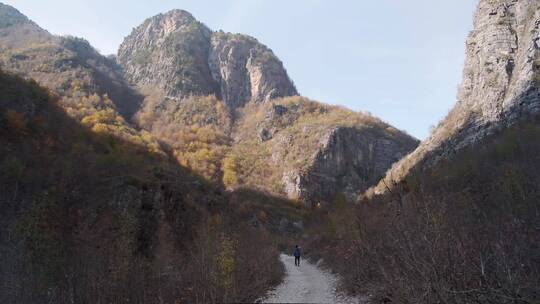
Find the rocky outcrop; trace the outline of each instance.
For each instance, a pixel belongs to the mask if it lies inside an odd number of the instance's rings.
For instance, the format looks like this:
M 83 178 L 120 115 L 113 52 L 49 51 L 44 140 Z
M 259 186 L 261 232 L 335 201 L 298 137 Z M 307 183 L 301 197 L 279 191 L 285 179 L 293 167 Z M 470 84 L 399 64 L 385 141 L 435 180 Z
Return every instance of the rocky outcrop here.
M 256 39 L 242 35 L 226 33 L 220 31 L 213 34 L 209 63 L 214 78 L 220 85 L 221 97 L 230 108 L 238 108 L 250 101 L 263 102 L 279 97 L 297 95 L 297 91 L 288 76 L 281 61 L 265 46 L 259 43 Z
M 217 93 L 218 85 L 211 76 L 207 61 L 210 48 L 210 40 L 212 33 L 206 26 L 196 20 L 188 12 L 181 10 L 174 10 L 164 14 L 160 14 L 146 20 L 143 24 L 139 26 L 124 40 L 119 49 L 117 57 L 120 64 L 124 69 L 127 78 L 132 82 L 140 87 L 156 89 L 164 92 L 168 98 L 178 99 L 191 94 L 206 95 Z
M 538 114 L 540 110 L 539 72 L 540 66 L 540 3 L 536 0 L 481 0 L 475 15 L 474 28 L 467 41 L 466 59 L 462 84 L 458 94 L 458 102 L 449 114 L 434 131 L 432 135 L 419 146 L 415 151 L 393 166 L 386 176 L 386 183 L 391 185 L 399 182 L 411 169 L 426 166 L 432 166 L 442 159 L 446 159 L 464 147 L 472 145 L 484 138 L 519 121 Z M 385 187 L 382 183 L 367 194 L 385 192 Z
M 338 127 L 329 131 L 321 140 L 312 163 L 307 169 L 301 172 L 293 170 L 285 173 L 283 179 L 284 188 L 288 197 L 302 200 L 310 204 L 332 202 L 339 193 L 345 195 L 348 200 L 352 200 L 378 181 L 383 176 L 390 166 L 416 147 L 416 142 L 412 140 L 403 142 L 381 135 L 379 130 L 363 130 L 353 127 Z
M 244 185 L 279 194 L 283 194 L 289 198 L 302 201 L 309 205 L 331 203 L 341 194 L 351 200 L 377 182 L 391 165 L 416 147 L 419 141 L 367 114 L 355 112 L 341 108 L 322 104 L 298 97 L 278 99 L 268 103 L 254 105 L 244 110 L 234 132 L 235 144 L 232 149 L 236 156 L 243 159 L 237 173 Z
M 208 95 L 213 94 L 222 99 L 232 111 L 250 102 L 264 102 L 277 97 L 296 95 L 296 90 L 289 78 L 280 60 L 266 47 L 253 38 L 243 35 L 220 32 L 213 32 L 187 12 L 180 10 L 174 10 L 164 14 L 158 15 L 147 20 L 133 31 L 122 44 L 118 52 L 118 60 L 123 67 L 128 78 L 140 87 L 159 89 L 171 100 L 180 100 L 189 95 Z

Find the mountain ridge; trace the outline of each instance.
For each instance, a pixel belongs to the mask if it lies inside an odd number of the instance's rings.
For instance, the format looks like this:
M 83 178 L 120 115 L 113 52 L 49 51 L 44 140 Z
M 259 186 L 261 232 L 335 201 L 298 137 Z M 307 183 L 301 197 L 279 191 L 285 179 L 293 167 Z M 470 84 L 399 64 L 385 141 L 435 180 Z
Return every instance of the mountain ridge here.
M 171 10 L 171 11 L 148 18 L 125 38 L 119 48 L 117 58 L 124 68 L 129 79 L 140 87 L 155 85 L 164 90 L 167 98 L 180 99 L 192 94 L 199 95 L 215 94 L 217 98 L 222 99 L 232 111 L 250 101 L 260 102 L 279 97 L 297 95 L 296 89 L 290 80 L 280 60 L 273 55 L 272 51 L 252 37 L 240 34 L 226 33 L 222 31 L 214 32 L 187 12 L 182 10 Z
M 170 150 L 179 163 L 196 171 L 217 184 L 233 189 L 249 185 L 261 190 L 293 199 L 298 199 L 312 205 L 321 201 L 330 202 L 343 191 L 348 198 L 373 184 L 385 169 L 417 144 L 416 140 L 400 131 L 378 122 L 364 114 L 350 111 L 339 122 L 337 113 L 346 113 L 338 108 L 295 97 L 298 93 L 281 62 L 270 49 L 253 37 L 211 30 L 185 10 L 173 10 L 147 19 L 127 36 L 119 48 L 117 58 L 107 58 L 101 55 L 84 39 L 50 35 L 21 14 L 15 13 L 25 26 L 14 24 L 4 29 L 5 35 L 0 38 L 0 64 L 4 69 L 35 79 L 58 94 L 65 109 L 80 121 L 90 125 L 97 130 L 112 132 L 127 139 L 144 142 L 163 153 Z M 355 162 L 354 166 L 345 165 L 344 159 L 357 159 L 353 150 L 366 148 L 378 141 L 361 129 L 381 128 L 381 132 L 372 132 L 389 140 L 388 149 L 376 150 L 383 156 Z M 265 110 L 265 104 L 285 97 L 284 109 L 288 109 L 287 120 L 261 120 L 242 113 L 244 108 L 254 107 L 253 115 Z M 303 137 L 294 136 L 283 146 L 271 138 L 298 128 L 300 120 L 304 130 Z M 344 141 L 338 145 L 328 145 L 336 136 L 324 136 L 324 130 L 340 133 L 350 126 L 351 136 L 341 137 Z M 282 159 L 285 163 L 276 162 L 276 153 L 267 153 L 266 149 L 280 149 L 297 151 Z M 239 126 L 253 118 L 257 125 L 251 127 L 249 136 L 238 136 Z M 317 186 L 309 187 L 305 180 L 318 180 L 321 187 L 326 184 L 315 175 L 333 182 L 320 193 Z M 27 30 L 28 25 L 37 33 L 46 33 L 43 40 L 35 35 L 19 37 L 18 32 Z M 239 150 L 252 156 L 242 166 L 237 162 Z M 340 166 L 339 174 L 328 171 L 333 165 Z M 274 182 L 268 183 L 260 178 L 271 175 Z M 18 41 L 18 47 L 11 46 L 9 41 Z M 249 162 L 259 170 L 246 168 Z M 249 145 L 254 147 L 254 151 L 247 152 Z M 344 145 L 354 149 L 342 149 Z M 355 121 L 354 126 L 346 121 Z M 12 13 L 16 9 L 5 9 Z

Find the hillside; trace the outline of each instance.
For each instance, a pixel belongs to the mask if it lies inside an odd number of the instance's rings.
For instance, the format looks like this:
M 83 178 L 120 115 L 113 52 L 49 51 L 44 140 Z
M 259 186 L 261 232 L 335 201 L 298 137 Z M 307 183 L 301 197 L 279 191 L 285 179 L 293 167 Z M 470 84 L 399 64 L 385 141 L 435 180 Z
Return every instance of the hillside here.
M 118 65 L 114 58 L 103 57 L 84 39 L 51 35 L 12 7 L 3 5 L 0 11 L 6 18 L 0 38 L 0 67 L 29 79 L 34 79 L 60 97 L 59 103 L 69 115 L 98 132 L 111 132 L 127 141 L 152 147 L 153 152 L 171 152 L 180 164 L 189 168 L 215 183 L 231 188 L 248 187 L 303 201 L 309 204 L 332 201 L 336 195 L 343 193 L 351 200 L 376 182 L 390 165 L 416 146 L 416 140 L 384 123 L 366 115 L 308 102 L 310 106 L 291 111 L 286 117 L 294 117 L 287 126 L 282 121 L 279 128 L 273 128 L 271 132 L 283 131 L 278 137 L 292 132 L 302 126 L 313 129 L 300 137 L 292 136 L 286 144 L 275 144 L 277 140 L 253 141 L 262 128 L 255 126 L 251 135 L 240 131 L 253 121 L 271 126 L 273 122 L 260 120 L 260 113 L 268 110 L 266 105 L 277 98 L 293 96 L 298 94 L 282 63 L 269 48 L 249 36 L 212 31 L 186 11 L 175 10 L 149 18 L 126 37 L 118 52 Z M 261 172 L 256 166 L 279 162 L 278 158 L 269 158 L 267 149 L 271 144 L 274 149 L 297 151 L 283 158 L 284 163 L 269 172 Z M 246 152 L 246 161 L 237 165 L 235 161 L 242 151 Z M 332 173 L 327 170 L 337 164 L 340 169 Z M 247 152 L 246 147 L 253 144 L 258 148 Z M 253 151 L 260 154 L 249 158 Z M 310 119 L 321 123 L 312 125 Z M 358 158 L 358 152 L 367 156 Z
M 433 131 L 432 135 L 413 152 L 394 165 L 380 184 L 368 192 L 368 196 L 385 192 L 388 188 L 400 183 L 410 170 L 417 167 L 429 167 L 488 136 L 529 117 L 534 117 L 540 110 L 539 94 L 540 45 L 538 41 L 540 34 L 540 27 L 538 23 L 540 16 L 540 4 L 535 0 L 514 1 L 504 0 L 493 1 L 481 0 L 474 18 L 474 29 L 470 34 L 466 44 L 466 60 L 463 72 L 463 80 L 458 93 L 458 101 L 454 107 Z
M 480 0 L 475 17 L 475 27 L 468 40 L 463 83 L 459 91 L 457 104 L 427 139 L 414 151 L 392 166 L 380 183 L 366 192 L 354 207 L 338 201 L 332 209 L 314 212 L 308 224 L 309 240 L 306 249 L 314 259 L 323 258 L 327 265 L 343 276 L 343 287 L 353 293 L 371 295 L 374 303 L 537 303 L 540 299 L 540 270 L 538 230 L 540 226 L 539 201 L 540 127 L 540 89 L 539 43 L 540 7 L 538 1 Z M 342 254 L 342 259 L 332 258 Z
M 251 188 L 305 202 L 309 205 L 331 202 L 336 195 L 343 193 L 351 200 L 377 182 L 391 164 L 416 147 L 417 143 L 415 139 L 369 115 L 329 106 L 294 96 L 298 94 L 283 65 L 270 49 L 251 37 L 219 31 L 213 32 L 186 11 L 174 10 L 148 19 L 134 30 L 123 42 L 118 53 L 118 58 L 129 80 L 135 84 L 146 97 L 135 119 L 140 126 L 171 146 L 178 161 L 217 183 L 221 183 L 230 189 Z
M 118 135 L 128 132 L 131 137 L 135 132 L 129 122 L 132 116 L 138 109 L 143 98 L 126 84 L 119 68 L 114 61 L 101 55 L 84 39 L 72 37 L 60 37 L 51 35 L 12 7 L 1 4 L 0 9 L 0 16 L 5 16 L 18 21 L 7 23 L 0 29 L 0 67 L 6 71 L 10 71 L 27 78 L 34 79 L 61 97 L 60 103 L 70 115 L 80 121 L 85 119 L 94 121 L 101 119 L 93 116 L 109 116 L 105 119 L 118 120 L 118 130 Z
M 268 46 L 247 35 L 214 31 L 184 10 L 174 10 L 148 18 L 125 38 L 116 56 L 104 57 L 83 38 L 54 36 L 12 7 L 0 3 L 0 209 L 0 277 L 0 303 L 201 303 L 254 302 L 284 278 L 308 276 L 314 284 L 283 284 L 287 296 L 308 285 L 300 298 L 313 300 L 336 299 L 335 278 L 319 270 L 326 268 L 341 276 L 341 287 L 355 296 L 342 299 L 368 299 L 374 303 L 540 303 L 540 295 L 540 67 L 540 4 L 538 0 L 480 0 L 466 47 L 466 60 L 456 105 L 423 143 L 373 116 L 301 97 L 281 61 Z M 278 252 L 289 252 L 297 243 L 312 261 L 307 272 L 291 270 L 290 262 Z
M 404 155 L 416 147 L 418 141 L 369 114 L 354 112 L 344 108 L 323 104 L 300 97 L 287 97 L 260 105 L 256 104 L 244 108 L 240 113 L 238 121 L 233 130 L 234 144 L 226 159 L 225 184 L 230 187 L 248 187 L 285 195 L 291 199 L 300 200 L 312 205 L 330 203 L 339 195 L 345 195 L 350 201 L 376 183 L 390 166 Z
M 272 229 L 282 217 L 273 205 L 284 203 L 260 194 L 238 193 L 231 197 L 223 193 L 195 174 L 179 166 L 167 153 L 117 137 L 114 132 L 98 131 L 68 116 L 59 105 L 59 99 L 35 83 L 0 71 L 0 168 L 3 173 L 0 179 L 0 223 L 4 231 L 0 236 L 0 274 L 4 280 L 0 289 L 0 299 L 3 303 L 132 302 L 140 303 L 175 302 L 203 303 L 230 301 L 252 301 L 263 294 L 268 287 L 279 282 L 282 270 L 268 229 Z M 237 264 L 250 264 L 250 256 L 257 256 L 260 264 L 239 268 Z M 261 204 L 251 205 L 253 197 L 262 202 L 270 201 L 270 209 Z M 256 228 L 250 221 L 255 214 L 261 218 Z M 255 273 L 267 273 L 265 277 L 252 278 Z

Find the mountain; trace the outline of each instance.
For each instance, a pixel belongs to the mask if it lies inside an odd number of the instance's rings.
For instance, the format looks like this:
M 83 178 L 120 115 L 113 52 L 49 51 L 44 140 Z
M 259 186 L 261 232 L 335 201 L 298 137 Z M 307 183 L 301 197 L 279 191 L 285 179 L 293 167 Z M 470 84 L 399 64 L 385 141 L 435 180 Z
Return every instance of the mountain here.
M 148 19 L 139 26 L 124 40 L 118 52 L 118 60 L 125 72 L 126 77 L 146 95 L 141 109 L 136 115 L 138 124 L 172 147 L 180 162 L 209 178 L 230 188 L 249 187 L 303 201 L 311 205 L 320 202 L 330 202 L 341 192 L 351 199 L 376 183 L 393 162 L 416 147 L 417 140 L 369 115 L 326 105 L 300 98 L 281 61 L 268 48 L 249 36 L 212 31 L 184 10 L 174 10 Z
M 297 95 L 297 91 L 288 76 L 280 60 L 266 47 L 253 38 L 244 35 L 219 32 L 213 32 L 187 12 L 180 10 L 174 10 L 164 14 L 160 14 L 148 19 L 134 30 L 124 41 L 118 50 L 118 61 L 123 66 L 129 80 L 141 87 L 158 88 L 162 90 L 167 98 L 178 100 L 190 95 L 213 95 L 223 100 L 229 109 L 233 110 L 251 101 L 262 102 L 279 97 Z
M 101 108 L 107 108 L 128 120 L 140 106 L 142 97 L 124 82 L 124 78 L 114 60 L 101 55 L 84 39 L 72 37 L 60 37 L 52 35 L 30 20 L 12 7 L 1 4 L 0 12 L 7 20 L 0 29 L 0 66 L 7 71 L 12 71 L 24 77 L 34 79 L 62 97 L 61 102 L 68 110 L 82 120 L 85 114 L 80 112 L 83 102 L 87 110 Z M 83 101 L 84 97 L 91 97 L 100 101 L 95 101 L 98 105 Z
M 102 56 L 82 38 L 52 36 L 9 5 L 0 5 L 2 25 L 0 39 L 0 191 L 0 223 L 3 228 L 0 238 L 0 274 L 5 283 L 0 288 L 0 302 L 10 303 L 125 302 L 140 303 L 169 302 L 250 302 L 260 296 L 271 286 L 278 283 L 283 272 L 269 231 L 278 226 L 285 214 L 294 218 L 297 209 L 282 200 L 257 193 L 235 193 L 234 200 L 229 194 L 178 163 L 166 145 L 133 123 L 130 118 L 140 107 L 143 97 L 124 80 L 123 73 L 113 59 Z M 241 268 L 233 263 L 248 264 L 251 256 L 257 256 L 262 263 Z M 256 214 L 260 219 L 257 228 L 250 222 Z M 268 274 L 254 279 L 258 272 Z
M 13 7 L 0 3 L 0 36 L 2 40 L 2 47 L 16 48 L 23 47 L 30 41 L 40 42 L 44 42 L 49 40 L 51 36 L 49 33 L 42 29 Z
M 56 97 L 32 80 L 26 81 L 17 76 L 0 71 L 0 200 L 2 232 L 0 236 L 0 273 L 5 283 L 0 288 L 0 301 L 4 303 L 130 302 L 140 303 L 171 302 L 252 302 L 280 279 L 283 272 L 268 231 L 283 218 L 272 209 L 244 204 L 247 199 L 267 202 L 270 206 L 283 205 L 286 210 L 285 203 L 262 195 L 236 193 L 233 199 L 195 174 L 180 166 L 167 153 L 156 151 L 144 144 L 126 140 L 106 131 L 98 132 L 66 114 Z M 235 262 L 247 264 L 252 256 L 257 256 L 260 263 L 249 267 L 235 267 Z M 250 221 L 254 214 L 265 214 L 257 228 Z M 231 292 L 231 286 L 243 286 Z M 295 210 L 287 210 L 287 214 L 294 214 Z
M 540 60 L 540 2 L 525 0 L 480 0 L 475 16 L 474 27 L 466 43 L 466 58 L 462 85 L 459 90 L 457 104 L 427 139 L 414 151 L 393 165 L 378 185 L 368 190 L 353 207 L 339 200 L 330 210 L 312 214 L 306 224 L 304 249 L 315 260 L 320 260 L 343 277 L 343 287 L 353 293 L 370 295 L 372 303 L 536 303 L 540 301 L 540 237 L 540 185 Z
M 0 301 L 29 303 L 42 302 L 251 302 L 278 282 L 283 274 L 274 245 L 302 227 L 302 205 L 285 199 L 289 197 L 308 203 L 329 202 L 344 192 L 350 197 L 371 185 L 393 161 L 414 148 L 416 140 L 371 116 L 315 102 L 299 97 L 282 64 L 269 49 L 252 38 L 242 35 L 210 31 L 186 12 L 177 10 L 151 18 L 131 34 L 122 45 L 117 57 L 104 57 L 82 38 L 53 36 L 12 7 L 1 4 L 0 9 L 0 168 L 3 173 L 0 179 L 0 222 L 7 232 L 0 234 L 0 273 L 7 283 L 0 288 Z M 271 175 L 281 180 L 276 184 L 268 182 L 255 165 L 272 169 Z M 291 151 L 271 156 L 266 149 Z M 298 178 L 290 183 L 287 178 L 291 173 Z M 356 156 L 356 150 L 362 150 L 363 157 Z M 340 167 L 336 173 L 329 169 L 333 166 Z
M 229 186 L 246 186 L 284 195 L 289 198 L 306 202 L 310 205 L 333 202 L 336 197 L 342 195 L 351 200 L 379 180 L 390 166 L 404 155 L 416 147 L 418 141 L 369 114 L 354 112 L 344 108 L 322 104 L 302 97 L 287 97 L 263 104 L 254 104 L 243 109 L 232 132 L 234 142 L 231 153 L 227 155 L 228 174 L 226 182 Z
M 102 56 L 83 38 L 52 36 L 12 7 L 4 5 L 1 11 L 9 21 L 4 25 L 0 39 L 0 65 L 3 69 L 37 81 L 60 96 L 60 103 L 69 115 L 98 131 L 107 131 L 130 141 L 151 146 L 154 151 L 171 150 L 178 162 L 216 183 L 231 188 L 250 187 L 313 204 L 332 201 L 336 195 L 343 193 L 350 199 L 372 186 L 393 163 L 416 146 L 415 139 L 372 117 L 292 97 L 298 94 L 282 63 L 270 49 L 249 36 L 212 31 L 186 11 L 176 10 L 150 18 L 134 29 L 121 45 L 116 59 Z M 261 113 L 269 110 L 267 105 L 282 97 L 282 103 L 293 102 L 287 114 L 275 121 L 260 118 Z M 262 133 L 269 132 L 279 138 L 297 130 L 300 125 L 305 130 L 314 129 L 299 136 L 293 136 L 286 142 L 272 139 L 252 141 Z M 251 157 L 239 154 L 252 144 L 259 155 Z M 273 169 L 258 170 L 263 163 Z M 271 146 L 274 151 L 272 157 L 265 151 Z M 281 149 L 295 153 L 274 153 Z M 266 182 L 264 176 L 271 176 L 272 183 Z M 232 161 L 246 157 L 245 162 Z
M 538 1 L 533 0 L 515 1 L 506 0 L 492 1 L 483 0 L 479 2 L 474 22 L 474 28 L 467 40 L 466 58 L 462 83 L 458 93 L 458 102 L 434 130 L 431 136 L 420 145 L 416 150 L 394 165 L 382 183 L 368 193 L 381 193 L 401 181 L 413 169 L 432 165 L 449 157 L 465 147 L 471 146 L 483 139 L 521 121 L 529 119 L 540 112 L 540 79 L 539 75 L 540 63 L 540 27 L 538 23 L 540 16 Z

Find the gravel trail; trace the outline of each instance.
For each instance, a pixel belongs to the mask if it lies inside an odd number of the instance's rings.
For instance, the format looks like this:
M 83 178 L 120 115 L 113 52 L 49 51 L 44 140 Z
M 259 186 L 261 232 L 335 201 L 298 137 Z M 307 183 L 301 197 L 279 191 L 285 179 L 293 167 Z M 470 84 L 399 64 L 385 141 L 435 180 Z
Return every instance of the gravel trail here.
M 264 303 L 340 303 L 347 304 L 366 303 L 363 299 L 353 298 L 342 295 L 336 292 L 337 277 L 302 259 L 300 267 L 294 266 L 294 257 L 285 254 L 281 254 L 280 259 L 285 266 L 286 270 L 286 276 L 283 282 L 274 290 L 270 292 L 266 298 L 261 301 Z

